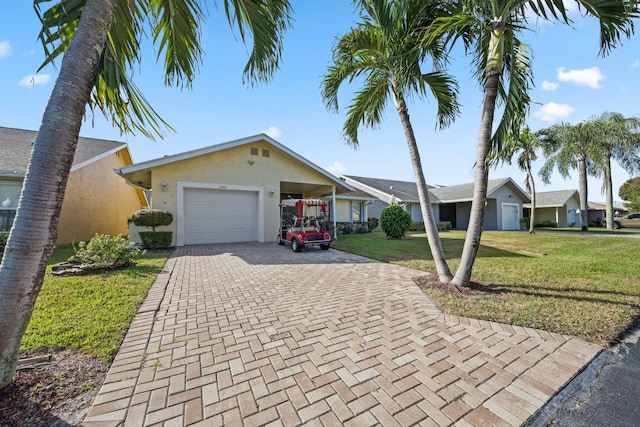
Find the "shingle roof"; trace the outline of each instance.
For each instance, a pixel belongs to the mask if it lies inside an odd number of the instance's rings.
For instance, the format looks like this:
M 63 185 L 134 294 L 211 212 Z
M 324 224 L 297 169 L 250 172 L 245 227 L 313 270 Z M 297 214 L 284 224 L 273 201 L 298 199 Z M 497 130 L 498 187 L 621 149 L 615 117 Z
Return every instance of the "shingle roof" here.
M 566 205 L 569 200 L 576 194 L 578 194 L 578 190 L 557 190 L 559 191 L 539 192 L 536 193 L 536 208 L 551 207 L 560 207 Z
M 392 195 L 398 200 L 404 202 L 419 203 L 417 188 L 416 182 L 411 182 L 354 176 L 346 176 L 345 174 L 344 178 L 353 185 L 359 184 L 390 196 Z M 433 202 L 448 203 L 466 201 L 471 201 L 473 195 L 474 183 L 463 184 L 450 186 L 428 186 L 431 200 Z M 487 195 L 490 197 L 492 192 L 506 184 L 511 184 L 517 190 L 522 193 L 523 200 L 528 202 L 528 196 L 509 178 L 501 178 L 488 181 Z
M 419 199 L 417 190 L 417 186 L 415 182 L 411 182 L 356 176 L 344 175 L 343 178 L 346 178 L 347 183 L 354 181 L 359 183 L 369 188 L 394 197 L 398 200 L 405 202 L 413 202 L 418 203 Z M 431 191 L 433 187 L 429 186 L 428 187 Z
M 8 174 L 23 175 L 26 171 L 31 155 L 32 149 L 31 141 L 35 141 L 37 135 L 36 131 L 25 130 L 5 127 L 0 127 L 0 174 Z M 75 166 L 99 156 L 103 154 L 126 146 L 126 143 L 108 140 L 79 137 L 73 164 Z

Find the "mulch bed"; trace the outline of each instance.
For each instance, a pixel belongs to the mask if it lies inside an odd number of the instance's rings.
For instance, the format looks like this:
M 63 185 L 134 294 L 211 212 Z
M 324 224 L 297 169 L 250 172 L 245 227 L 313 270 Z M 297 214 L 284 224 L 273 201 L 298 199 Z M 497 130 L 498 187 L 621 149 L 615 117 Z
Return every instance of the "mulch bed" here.
M 471 281 L 470 286 L 460 288 L 450 284 L 442 284 L 436 274 L 429 274 L 413 278 L 414 281 L 423 291 L 427 292 L 432 289 L 457 293 L 468 296 L 477 295 L 498 295 L 502 292 L 499 287 L 494 285 L 482 283 L 477 281 Z
M 28 426 L 33 427 L 66 427 L 79 425 L 87 414 L 103 382 L 109 367 L 97 359 L 88 357 L 78 352 L 66 350 L 58 352 L 22 352 L 20 358 L 31 358 L 50 355 L 50 360 L 43 363 L 35 363 L 32 367 L 19 369 L 14 378 L 13 383 L 0 393 L 0 427 Z

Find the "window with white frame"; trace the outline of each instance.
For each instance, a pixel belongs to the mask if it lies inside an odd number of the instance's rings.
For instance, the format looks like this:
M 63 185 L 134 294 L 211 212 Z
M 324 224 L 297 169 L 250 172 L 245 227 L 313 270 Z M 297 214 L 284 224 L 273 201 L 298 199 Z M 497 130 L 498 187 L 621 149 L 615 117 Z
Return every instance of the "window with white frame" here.
M 363 221 L 364 213 L 364 203 L 362 202 L 358 202 L 352 201 L 351 204 L 351 218 L 352 222 L 359 222 Z

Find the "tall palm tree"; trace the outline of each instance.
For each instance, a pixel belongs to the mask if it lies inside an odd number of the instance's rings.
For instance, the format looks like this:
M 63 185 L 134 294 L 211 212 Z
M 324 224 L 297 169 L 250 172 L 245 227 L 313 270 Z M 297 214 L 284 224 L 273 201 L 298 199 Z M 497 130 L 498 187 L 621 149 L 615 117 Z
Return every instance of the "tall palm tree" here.
M 603 191 L 606 195 L 606 226 L 609 230 L 614 228 L 613 187 L 611 172 L 611 158 L 615 159 L 625 171 L 632 175 L 640 172 L 640 117 L 626 117 L 619 113 L 606 112 L 589 120 L 596 125 L 594 129 L 596 133 L 594 143 L 600 150 L 602 170 L 600 171 L 603 178 Z
M 582 231 L 588 231 L 588 191 L 587 176 L 596 174 L 596 170 L 601 170 L 600 159 L 598 155 L 598 149 L 594 142 L 597 130 L 594 123 L 585 122 L 574 125 L 566 123 L 560 123 L 539 131 L 544 143 L 544 152 L 546 160 L 540 172 L 541 177 L 545 183 L 549 183 L 551 174 L 556 167 L 563 178 L 568 178 L 572 169 L 579 170 L 580 222 Z
M 87 107 L 104 112 L 121 131 L 161 136 L 166 124 L 147 103 L 128 77 L 133 65 L 140 59 L 140 37 L 143 33 L 143 24 L 148 24 L 165 62 L 166 76 L 165 83 L 190 86 L 202 55 L 199 28 L 205 16 L 199 0 L 57 0 L 49 9 L 43 10 L 44 0 L 33 0 L 44 27 L 40 35 L 46 56 L 43 66 L 62 56 L 60 71 L 42 120 L 26 175 L 15 219 L 0 266 L 0 390 L 10 384 L 16 368 L 21 340 L 30 320 L 36 298 L 41 288 L 46 266 L 54 246 L 59 215 L 82 121 Z M 252 37 L 252 50 L 244 75 L 252 82 L 266 80 L 277 67 L 280 57 L 282 36 L 290 21 L 290 8 L 287 0 L 224 0 L 224 6 L 230 25 L 239 27 L 242 39 Z
M 527 125 L 518 135 L 507 134 L 506 143 L 502 150 L 498 154 L 498 161 L 505 161 L 512 165 L 514 158 L 519 169 L 526 173 L 525 183 L 525 187 L 531 198 L 531 211 L 529 221 L 529 234 L 535 234 L 534 228 L 535 220 L 536 198 L 535 182 L 533 174 L 532 163 L 538 159 L 538 152 L 542 147 L 541 141 L 536 134 L 531 132 Z
M 333 60 L 324 77 L 322 85 L 322 97 L 328 109 L 338 111 L 338 91 L 342 84 L 363 77 L 363 86 L 347 109 L 347 116 L 343 128 L 343 134 L 348 144 L 359 146 L 358 132 L 359 126 L 374 127 L 380 123 L 387 103 L 391 98 L 398 113 L 405 133 L 417 186 L 428 241 L 440 280 L 447 284 L 452 277 L 443 252 L 415 137 L 408 111 L 407 101 L 412 95 L 425 96 L 430 89 L 438 104 L 437 118 L 440 126 L 446 126 L 458 112 L 456 83 L 440 69 L 443 51 L 437 41 L 420 46 L 419 37 L 424 30 L 440 13 L 439 2 L 419 0 L 362 0 L 357 2 L 362 10 L 362 22 L 338 40 L 333 49 Z M 433 60 L 436 71 L 423 73 L 420 67 L 428 56 Z
M 487 158 L 491 150 L 500 152 L 506 133 L 517 133 L 528 110 L 530 100 L 528 92 L 532 84 L 531 49 L 518 38 L 528 27 L 531 14 L 541 18 L 557 20 L 563 23 L 569 23 L 564 4 L 561 0 L 455 0 L 443 2 L 448 8 L 448 16 L 438 18 L 425 34 L 425 41 L 429 43 L 443 36 L 447 37 L 447 44 L 452 45 L 461 40 L 466 50 L 472 54 L 475 75 L 484 91 L 479 135 L 478 139 L 474 190 L 469 224 L 460 263 L 453 280 L 455 286 L 468 286 L 481 238 L 486 200 L 488 176 Z M 601 52 L 606 53 L 623 36 L 629 36 L 634 29 L 630 16 L 630 3 L 623 0 L 577 0 L 579 5 L 589 14 L 600 20 Z M 503 104 L 503 110 L 493 133 L 496 106 Z

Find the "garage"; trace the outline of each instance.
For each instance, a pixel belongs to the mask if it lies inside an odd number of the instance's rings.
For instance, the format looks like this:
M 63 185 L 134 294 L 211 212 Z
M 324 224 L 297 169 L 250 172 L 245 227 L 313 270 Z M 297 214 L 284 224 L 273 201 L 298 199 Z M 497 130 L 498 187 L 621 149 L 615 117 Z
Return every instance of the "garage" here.
M 511 229 L 511 231 L 520 229 L 520 224 L 519 206 L 516 204 L 512 204 L 502 203 L 502 230 L 506 231 Z
M 184 188 L 183 199 L 184 205 L 184 244 L 198 244 L 244 242 L 254 242 L 259 241 L 259 211 L 258 207 L 259 195 L 258 191 L 249 191 L 226 189 L 194 188 Z

